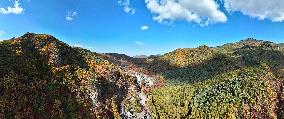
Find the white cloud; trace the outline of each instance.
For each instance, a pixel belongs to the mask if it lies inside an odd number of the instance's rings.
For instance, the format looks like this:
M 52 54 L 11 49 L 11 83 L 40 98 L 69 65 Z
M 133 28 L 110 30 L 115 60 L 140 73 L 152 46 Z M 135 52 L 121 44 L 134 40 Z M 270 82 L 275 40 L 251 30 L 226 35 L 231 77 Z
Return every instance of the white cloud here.
M 7 34 L 4 32 L 4 31 L 0 31 L 0 36 Z
M 141 42 L 137 41 L 133 42 L 138 46 L 145 46 L 145 44 Z
M 208 24 L 222 22 L 226 22 L 227 18 L 223 12 L 219 10 L 219 5 L 213 0 L 145 0 L 147 7 L 154 15 L 153 19 L 159 22 L 161 22 L 170 21 L 170 22 L 179 20 L 182 21 L 194 22 L 199 24 L 203 26 Z
M 143 26 L 140 27 L 140 28 L 142 31 L 150 29 L 149 28 L 149 27 L 145 25 Z
M 94 47 L 90 46 L 88 46 L 84 45 L 76 43 L 71 46 L 76 47 L 87 49 L 90 50 L 94 50 Z
M 124 11 L 129 14 L 135 14 L 135 8 L 133 7 L 131 7 L 130 2 L 130 0 L 119 0 L 118 3 L 119 5 L 124 7 Z
M 19 14 L 23 13 L 24 9 L 20 6 L 20 4 L 19 0 L 15 0 L 14 5 L 13 7 L 9 6 L 8 8 L 0 8 L 0 13 L 5 14 Z
M 72 46 L 77 47 L 83 47 L 83 45 L 79 44 L 75 44 Z
M 68 11 L 66 15 L 66 19 L 67 21 L 71 21 L 73 20 L 75 19 L 73 18 L 77 16 L 77 12 L 73 11 Z
M 224 0 L 224 4 L 226 9 L 229 11 L 239 11 L 245 15 L 247 15 L 252 17 L 257 18 L 261 20 L 265 19 L 269 19 L 274 22 L 280 22 L 284 20 L 284 0 Z

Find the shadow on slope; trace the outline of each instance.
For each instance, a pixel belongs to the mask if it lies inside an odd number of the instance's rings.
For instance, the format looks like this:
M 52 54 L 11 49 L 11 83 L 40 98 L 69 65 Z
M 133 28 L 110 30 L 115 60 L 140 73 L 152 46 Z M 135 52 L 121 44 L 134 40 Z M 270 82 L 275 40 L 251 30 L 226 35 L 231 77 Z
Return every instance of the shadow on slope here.
M 283 107 L 284 103 L 283 92 L 283 75 L 284 57 L 283 53 L 275 49 L 268 47 L 257 47 L 245 46 L 245 47 L 234 49 L 234 53 L 230 54 L 215 54 L 213 57 L 198 64 L 193 64 L 187 67 L 181 67 L 173 66 L 168 62 L 162 61 L 164 66 L 168 66 L 167 68 L 171 70 L 161 71 L 169 82 L 179 82 L 176 85 L 154 90 L 152 93 L 152 113 L 158 117 L 187 118 L 234 118 L 234 116 L 240 118 L 283 118 Z M 176 110 L 169 113 L 167 112 L 174 109 Z
M 246 46 L 235 50 L 234 54 L 232 55 L 240 57 L 237 62 L 241 62 L 245 63 L 242 65 L 249 66 L 259 65 L 262 63 L 266 63 L 272 71 L 274 75 L 278 78 L 283 79 L 284 77 L 284 59 L 284 52 L 279 51 L 274 48 L 272 48 L 268 46 L 255 47 L 251 46 Z
M 283 78 L 284 74 L 284 56 L 282 52 L 266 47 L 261 47 L 243 46 L 245 47 L 235 49 L 233 54 L 216 53 L 209 58 L 204 60 L 201 62 L 182 67 L 174 65 L 168 61 L 164 60 L 154 59 L 156 60 L 144 66 L 146 69 L 156 73 L 161 74 L 169 81 L 173 80 L 175 82 L 181 82 L 190 83 L 202 81 L 209 79 L 217 75 L 232 71 L 239 69 L 243 67 L 254 66 L 258 66 L 264 63 L 268 65 L 271 69 L 274 75 L 279 78 Z

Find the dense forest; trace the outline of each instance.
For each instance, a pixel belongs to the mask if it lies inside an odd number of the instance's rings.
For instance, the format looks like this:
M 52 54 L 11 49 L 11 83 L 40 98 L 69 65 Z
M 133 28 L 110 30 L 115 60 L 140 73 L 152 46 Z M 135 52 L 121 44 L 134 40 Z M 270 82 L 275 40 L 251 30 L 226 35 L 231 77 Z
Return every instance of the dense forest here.
M 249 38 L 238 42 L 216 47 L 209 47 L 204 45 L 196 48 L 192 48 L 178 49 L 160 56 L 152 56 L 145 59 L 144 63 L 138 62 L 133 58 L 127 59 L 131 62 L 153 74 L 161 76 L 165 79 L 163 86 L 156 88 L 152 88 L 148 95 L 148 105 L 153 118 L 275 118 L 282 119 L 284 108 L 284 94 L 283 90 L 284 76 L 284 49 L 283 44 L 278 44 L 266 41 Z
M 81 118 L 116 118 L 120 117 L 120 112 L 121 104 L 127 96 L 132 93 L 128 89 L 130 86 L 135 84 L 135 79 L 124 73 L 118 66 L 113 64 L 108 61 L 103 59 L 103 56 L 81 48 L 73 48 L 49 35 L 28 33 L 18 38 L 13 38 L 9 40 L 0 41 L 0 118 L 57 118 L 72 118 L 76 119 Z
M 143 108 L 137 95 L 140 90 L 147 95 L 146 108 L 154 119 L 197 118 L 256 118 L 283 119 L 284 107 L 284 45 L 250 38 L 238 42 L 216 47 L 209 47 L 204 45 L 196 48 L 177 49 L 171 52 L 161 55 L 146 57 L 130 57 L 126 55 L 113 53 L 100 54 L 76 47 L 72 47 L 62 42 L 50 35 L 28 33 L 20 37 L 8 40 L 0 41 L 0 118 L 116 118 L 127 118 L 122 112 L 122 108 L 126 108 L 135 112 L 141 112 Z M 147 86 L 143 83 L 138 83 L 136 77 L 129 75 L 129 70 L 131 70 L 154 77 L 154 85 Z

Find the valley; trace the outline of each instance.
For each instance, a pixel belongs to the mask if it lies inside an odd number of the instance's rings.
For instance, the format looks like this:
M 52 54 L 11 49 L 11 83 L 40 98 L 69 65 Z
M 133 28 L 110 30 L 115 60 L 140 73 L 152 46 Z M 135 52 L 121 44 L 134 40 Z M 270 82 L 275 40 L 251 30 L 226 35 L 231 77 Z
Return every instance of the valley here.
M 72 47 L 64 43 L 50 35 L 42 34 L 27 33 L 21 37 L 0 41 L 0 118 L 120 118 L 126 119 L 131 118 L 161 119 L 168 118 L 268 118 L 282 119 L 284 107 L 284 93 L 283 89 L 284 77 L 284 49 L 283 45 L 271 42 L 249 38 L 235 43 L 231 43 L 216 47 L 200 46 L 196 48 L 189 48 L 177 49 L 171 52 L 161 55 L 143 56 L 131 57 L 123 54 L 111 53 L 97 53 L 78 47 Z

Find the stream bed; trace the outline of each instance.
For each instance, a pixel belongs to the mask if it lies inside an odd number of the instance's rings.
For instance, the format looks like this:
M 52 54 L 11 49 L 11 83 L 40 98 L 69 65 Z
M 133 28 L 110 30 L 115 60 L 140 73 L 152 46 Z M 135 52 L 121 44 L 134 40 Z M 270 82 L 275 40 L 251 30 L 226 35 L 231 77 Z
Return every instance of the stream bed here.
M 136 88 L 132 87 L 131 90 L 132 90 L 137 94 L 136 97 L 137 99 L 138 97 L 139 102 L 142 107 L 142 112 L 136 112 L 132 109 L 133 110 L 126 110 L 124 106 L 124 104 L 122 104 L 121 113 L 124 119 L 151 119 L 151 114 L 148 109 L 147 104 L 147 96 L 142 90 L 136 90 L 141 88 Z M 141 74 L 137 72 L 133 71 L 129 70 L 131 71 L 128 71 L 128 74 L 132 76 L 137 78 L 137 87 L 140 87 L 140 84 L 141 86 L 143 82 L 143 85 L 151 87 L 154 83 L 154 78 L 147 75 Z M 129 101 L 130 100 L 134 97 L 128 97 Z

